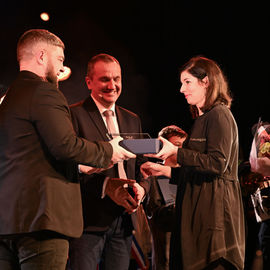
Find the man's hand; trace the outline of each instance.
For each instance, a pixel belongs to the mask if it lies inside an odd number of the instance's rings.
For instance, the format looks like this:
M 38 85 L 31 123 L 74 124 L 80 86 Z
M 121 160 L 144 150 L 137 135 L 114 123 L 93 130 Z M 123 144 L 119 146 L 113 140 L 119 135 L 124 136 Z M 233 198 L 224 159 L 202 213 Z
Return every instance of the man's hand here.
M 140 168 L 140 172 L 141 172 L 144 178 L 145 179 L 146 179 L 150 176 L 165 176 L 169 178 L 171 177 L 171 167 L 151 162 L 147 162 L 143 164 L 142 164 Z
M 112 163 L 109 167 L 105 168 L 95 168 L 93 167 L 80 164 L 79 165 L 79 170 L 80 172 L 85 174 L 90 175 L 94 173 L 99 173 L 105 170 L 109 169 L 113 167 L 113 165 Z
M 110 178 L 106 186 L 105 190 L 105 194 L 109 196 L 115 203 L 125 208 L 128 213 L 130 213 L 134 211 L 138 206 L 138 201 L 133 198 L 132 197 L 129 193 L 127 187 L 130 186 L 134 187 L 132 186 L 137 182 L 134 180 L 126 179 L 114 178 Z
M 165 160 L 169 157 L 177 154 L 179 148 L 170 142 L 166 139 L 162 137 L 157 138 L 161 141 L 162 141 L 163 145 L 162 149 L 156 154 L 146 154 L 143 156 L 151 157 L 159 159 Z
M 117 163 L 120 161 L 127 160 L 131 158 L 136 158 L 136 155 L 126 150 L 122 147 L 119 144 L 120 141 L 124 139 L 123 138 L 119 136 L 110 141 L 108 142 L 112 145 L 113 149 L 113 153 L 112 158 L 111 160 L 113 164 Z
M 140 204 L 145 194 L 145 190 L 144 189 L 140 184 L 136 183 L 134 183 L 133 187 L 133 191 L 135 195 L 135 198 L 134 199 L 138 202 L 138 206 Z

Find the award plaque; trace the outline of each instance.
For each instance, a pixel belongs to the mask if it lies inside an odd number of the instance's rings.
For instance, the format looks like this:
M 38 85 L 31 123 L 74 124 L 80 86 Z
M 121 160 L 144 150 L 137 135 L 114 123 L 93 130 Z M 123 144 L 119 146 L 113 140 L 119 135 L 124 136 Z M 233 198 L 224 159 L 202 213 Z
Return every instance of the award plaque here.
M 155 138 L 151 138 L 149 134 L 147 133 L 121 133 L 117 134 L 111 134 L 111 136 L 120 136 L 124 139 L 118 143 L 118 144 L 127 150 L 135 154 L 154 154 L 158 153 L 161 149 L 162 147 L 162 143 L 159 139 Z

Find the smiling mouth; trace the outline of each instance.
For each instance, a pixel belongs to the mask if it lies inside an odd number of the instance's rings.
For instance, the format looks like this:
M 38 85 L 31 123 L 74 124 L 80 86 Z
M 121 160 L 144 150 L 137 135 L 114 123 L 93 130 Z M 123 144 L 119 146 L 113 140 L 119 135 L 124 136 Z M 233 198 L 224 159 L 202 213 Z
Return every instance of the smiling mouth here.
M 105 94 L 115 94 L 119 91 L 115 90 L 103 90 L 102 93 Z

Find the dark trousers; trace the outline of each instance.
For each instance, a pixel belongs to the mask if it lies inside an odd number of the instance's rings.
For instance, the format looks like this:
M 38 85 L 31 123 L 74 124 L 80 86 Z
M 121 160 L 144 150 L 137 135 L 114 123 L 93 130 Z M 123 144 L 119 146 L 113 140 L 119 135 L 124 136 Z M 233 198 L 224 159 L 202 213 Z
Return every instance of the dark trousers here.
M 132 237 L 132 231 L 130 225 L 126 225 L 122 217 L 118 217 L 113 223 L 109 229 L 105 232 L 86 232 L 78 239 L 72 239 L 70 242 L 70 248 L 68 266 L 68 270 L 96 270 L 99 263 L 99 270 L 128 270 L 129 266 Z
M 12 239 L 0 239 L 0 269 L 3 270 L 64 270 L 66 266 L 68 254 L 68 240 L 52 232 L 39 232 L 32 234 L 27 234 L 20 236 L 13 237 Z

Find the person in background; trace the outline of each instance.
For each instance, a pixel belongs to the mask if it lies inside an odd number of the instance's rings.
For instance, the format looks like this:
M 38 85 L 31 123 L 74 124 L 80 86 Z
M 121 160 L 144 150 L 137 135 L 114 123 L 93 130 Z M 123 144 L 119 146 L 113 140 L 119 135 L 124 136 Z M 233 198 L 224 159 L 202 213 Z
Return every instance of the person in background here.
M 258 239 L 258 235 L 260 224 L 256 220 L 253 203 L 252 202 L 251 195 L 257 190 L 260 185 L 260 183 L 263 179 L 263 176 L 258 173 L 255 173 L 251 171 L 250 161 L 243 161 L 239 163 L 238 170 L 238 175 L 240 183 L 242 193 L 243 203 L 246 223 L 246 237 L 245 260 L 245 265 L 244 269 L 247 270 L 258 269 L 254 268 L 256 263 L 260 260 L 258 260 L 260 251 Z
M 232 99 L 230 95 L 225 77 L 217 63 L 210 59 L 200 56 L 190 59 L 182 68 L 180 72 L 181 87 L 179 92 L 183 93 L 190 107 L 192 115 L 195 121 L 188 139 L 183 148 L 179 148 L 160 136 L 164 146 L 158 154 L 148 156 L 165 160 L 171 156 L 175 157 L 180 167 L 176 168 L 148 162 L 144 163 L 141 167 L 144 177 L 164 175 L 171 178 L 171 183 L 178 184 L 176 203 L 176 220 L 171 239 L 170 262 L 170 270 L 177 270 L 182 269 L 187 270 L 236 269 L 240 270 L 244 269 L 245 245 L 245 229 L 243 208 L 241 192 L 238 176 L 238 128 L 230 109 Z
M 172 226 L 175 221 L 174 217 L 175 213 L 175 203 L 176 189 L 174 190 L 175 185 L 169 184 L 169 179 L 165 179 L 160 177 L 151 177 L 151 187 L 147 196 L 145 208 L 149 223 L 152 235 L 152 270 L 169 270 L 169 259 L 170 241 Z M 178 147 L 182 147 L 183 143 L 187 137 L 187 133 L 179 127 L 174 125 L 164 127 L 159 133 L 158 136 L 165 138 Z M 164 165 L 174 167 L 178 167 L 177 161 L 173 155 L 165 160 Z
M 269 129 L 270 124 L 267 122 L 263 122 L 262 125 L 267 130 L 268 134 L 267 139 L 265 143 L 268 147 L 264 154 L 257 158 L 257 164 L 250 162 L 251 170 L 253 173 L 257 173 L 261 175 L 263 179 L 260 183 L 259 190 L 262 202 L 261 202 L 265 212 L 269 218 L 270 212 L 270 162 L 269 143 L 270 145 L 269 138 Z M 270 269 L 270 218 L 263 219 L 260 224 L 260 227 L 258 235 L 259 242 L 259 246 L 262 252 L 263 258 L 263 270 L 267 270 Z M 256 125 L 254 125 L 252 129 L 252 133 L 256 132 L 255 131 Z
M 127 188 L 115 189 L 112 185 L 110 179 L 116 177 L 134 179 L 139 179 L 141 160 L 139 156 L 135 159 L 126 161 L 100 173 L 94 173 L 90 175 L 84 175 L 81 184 L 82 201 L 83 205 L 84 229 L 82 236 L 78 239 L 74 239 L 70 242 L 69 269 L 74 270 L 96 270 L 98 263 L 101 270 L 127 270 L 129 266 L 132 240 L 132 234 L 133 226 L 131 218 L 131 214 L 134 209 L 130 203 L 134 192 L 138 206 L 146 193 L 149 189 L 149 181 L 143 180 L 135 184 L 130 195 Z M 87 74 L 85 79 L 87 87 L 90 91 L 90 95 L 84 100 L 71 106 L 71 110 L 74 128 L 78 135 L 89 140 L 108 140 L 108 134 L 123 133 L 141 133 L 141 122 L 139 117 L 135 114 L 122 107 L 115 104 L 122 91 L 122 81 L 121 68 L 117 59 L 110 55 L 106 54 L 98 54 L 89 60 L 87 70 Z
M 113 163 L 130 158 L 134 158 L 136 156 L 118 145 L 121 138 L 117 138 L 109 142 L 90 142 L 84 139 L 77 137 L 72 126 L 70 113 L 67 102 L 63 95 L 58 88 L 58 75 L 63 71 L 64 53 L 64 45 L 60 38 L 46 30 L 40 29 L 33 29 L 24 33 L 19 39 L 17 47 L 17 54 L 20 70 L 18 76 L 10 87 L 0 107 L 0 266 L 0 270 L 21 269 L 28 270 L 51 269 L 64 270 L 67 262 L 69 244 L 68 239 L 74 237 L 79 237 L 82 233 L 83 223 L 80 188 L 76 178 L 69 178 L 62 167 L 61 161 L 69 160 L 73 162 L 105 169 Z M 126 179 L 121 185 L 127 183 L 131 185 Z

